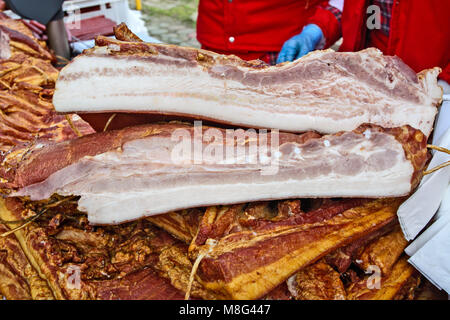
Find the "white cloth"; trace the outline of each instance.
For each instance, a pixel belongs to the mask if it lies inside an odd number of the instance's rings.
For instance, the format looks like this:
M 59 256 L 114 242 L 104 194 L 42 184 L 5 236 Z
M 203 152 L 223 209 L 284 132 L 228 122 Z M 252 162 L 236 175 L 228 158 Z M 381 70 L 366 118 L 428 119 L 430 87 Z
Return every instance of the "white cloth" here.
M 431 220 L 438 209 L 450 180 L 450 167 L 446 167 L 431 174 L 424 177 L 415 193 L 406 201 L 401 205 L 397 213 L 404 234 L 407 240 L 413 240 L 419 233 Z M 434 131 L 432 143 L 445 148 L 450 149 L 450 101 L 444 100 L 440 108 Z M 438 165 L 450 160 L 450 155 L 441 152 L 433 151 L 433 157 L 428 168 L 433 168 Z M 438 83 L 444 88 L 444 94 L 450 93 L 450 86 L 445 82 Z
M 397 213 L 404 235 L 407 240 L 413 240 L 419 233 L 429 222 L 435 214 L 440 204 L 450 180 L 450 165 L 424 177 L 415 193 L 401 205 Z M 428 168 L 433 168 L 438 165 L 450 160 L 450 155 L 440 152 L 434 151 L 433 157 Z M 450 129 L 447 130 L 437 145 L 450 149 Z
M 404 250 L 410 257 L 409 262 L 437 287 L 444 290 L 450 294 L 450 184 L 450 167 L 446 167 L 424 178 L 418 190 L 399 209 L 399 217 L 405 236 L 408 240 L 415 238 L 417 235 L 434 216 L 433 224 L 426 229 L 420 236 Z M 433 144 L 449 148 L 450 142 L 450 96 L 450 86 L 444 82 L 439 83 L 444 89 L 444 102 L 440 109 L 434 133 Z M 434 152 L 433 158 L 429 168 L 449 160 L 450 156 L 440 152 Z M 436 214 L 433 213 L 439 208 Z
M 450 124 L 450 86 L 447 82 L 440 80 L 438 83 L 443 89 L 444 94 L 443 99 L 444 100 L 442 106 L 440 107 L 436 122 L 436 125 L 433 132 L 433 144 L 440 140 L 445 131 L 449 128 Z
M 448 187 L 443 201 L 436 217 L 436 221 L 426 230 L 410 245 L 404 251 L 411 256 L 408 261 L 438 288 L 443 289 L 450 294 L 450 250 L 449 246 L 450 242 L 450 187 Z

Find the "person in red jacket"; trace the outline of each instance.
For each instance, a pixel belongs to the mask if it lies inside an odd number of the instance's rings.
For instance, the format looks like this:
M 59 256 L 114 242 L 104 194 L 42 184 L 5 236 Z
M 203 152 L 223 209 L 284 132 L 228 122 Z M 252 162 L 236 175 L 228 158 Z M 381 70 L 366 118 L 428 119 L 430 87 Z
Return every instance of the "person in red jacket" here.
M 200 0 L 199 4 L 197 24 L 197 39 L 202 44 L 202 48 L 225 54 L 234 54 L 246 60 L 259 59 L 271 64 L 275 64 L 279 52 L 286 40 L 300 33 L 308 23 L 313 14 L 321 21 L 330 21 L 335 18 L 333 11 L 340 14 L 339 10 L 335 10 L 322 0 Z M 306 29 L 311 31 L 303 36 L 308 42 L 310 50 L 314 50 L 322 37 L 320 29 L 316 26 L 307 26 Z M 318 5 L 322 5 L 322 11 L 315 10 Z
M 331 15 L 324 15 L 324 9 L 319 6 L 315 8 L 315 13 L 309 17 L 307 23 L 313 23 L 320 28 L 323 38 L 318 41 L 326 42 L 325 48 L 333 43 L 342 35 L 344 39 L 339 51 L 357 51 L 369 47 L 375 47 L 381 50 L 385 55 L 397 55 L 416 72 L 437 66 L 441 67 L 443 70 L 439 77 L 450 84 L 450 20 L 449 16 L 450 10 L 450 1 L 446 0 L 345 0 L 340 21 Z M 278 57 L 278 62 L 290 61 L 303 55 L 307 50 L 301 50 L 305 46 L 302 41 L 297 41 L 305 30 L 288 40 L 283 47 Z M 295 51 L 295 58 L 289 52 Z

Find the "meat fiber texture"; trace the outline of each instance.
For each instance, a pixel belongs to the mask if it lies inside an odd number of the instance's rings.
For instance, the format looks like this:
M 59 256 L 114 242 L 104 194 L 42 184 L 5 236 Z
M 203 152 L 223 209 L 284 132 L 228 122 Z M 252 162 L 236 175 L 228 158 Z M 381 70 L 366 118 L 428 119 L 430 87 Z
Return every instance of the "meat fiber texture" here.
M 59 71 L 50 63 L 56 59 L 43 42 L 36 38 L 29 24 L 21 20 L 14 20 L 0 13 L 0 161 L 2 170 L 8 170 L 8 158 L 15 158 L 31 144 L 51 143 L 74 138 L 80 135 L 94 133 L 93 129 L 77 115 L 60 115 L 56 113 L 51 102 L 55 84 Z
M 65 201 L 64 205 L 49 209 L 48 214 L 19 230 L 7 238 L 0 238 L 0 244 L 5 244 L 0 253 L 0 291 L 9 299 L 61 299 L 80 300 L 84 299 L 119 300 L 130 300 L 147 299 L 152 300 L 181 299 L 185 296 L 181 291 L 172 286 L 168 275 L 158 274 L 156 267 L 160 256 L 170 247 L 179 246 L 178 242 L 167 233 L 152 226 L 144 220 L 138 222 L 103 228 L 93 228 L 86 224 L 86 217 L 75 210 L 76 206 Z M 43 210 L 39 203 L 26 203 L 16 198 L 0 199 L 0 219 L 15 220 L 23 219 L 32 209 Z M 174 269 L 170 276 L 176 277 L 179 273 Z
M 386 127 L 409 125 L 420 130 L 427 136 L 431 133 L 438 105 L 442 102 L 442 89 L 436 84 L 440 68 L 427 69 L 417 74 L 397 57 L 385 56 L 377 49 L 371 48 L 355 53 L 338 53 L 331 50 L 315 51 L 291 63 L 269 66 L 260 61 L 245 61 L 233 56 L 226 56 L 203 50 L 175 46 L 121 41 L 98 36 L 96 47 L 85 51 L 62 70 L 59 76 L 53 101 L 56 111 L 63 113 L 73 112 L 82 113 L 117 112 L 154 113 L 193 117 L 224 123 L 255 128 L 276 128 L 284 131 L 301 132 L 311 130 L 323 133 L 335 133 L 342 130 L 351 131 L 363 123 L 371 123 Z
M 372 125 L 364 125 L 355 130 L 321 137 L 311 132 L 300 135 L 281 133 L 276 141 L 270 134 L 265 150 L 262 136 L 246 135 L 230 140 L 207 142 L 207 136 L 213 133 L 226 136 L 225 130 L 211 127 L 203 127 L 199 133 L 197 127 L 183 124 L 172 123 L 140 126 L 90 135 L 73 140 L 28 150 L 26 155 L 5 173 L 6 181 L 1 187 L 16 189 L 10 196 L 28 196 L 33 200 L 47 199 L 53 194 L 81 196 L 78 203 L 80 210 L 88 213 L 90 222 L 94 224 L 114 224 L 180 209 L 219 204 L 228 204 L 262 200 L 311 197 L 395 197 L 407 195 L 417 185 L 427 158 L 426 140 L 422 133 L 410 127 L 386 129 Z M 208 156 L 222 153 L 223 157 L 219 159 Z M 234 157 L 227 157 L 229 149 L 234 150 Z M 202 154 L 197 159 L 196 148 L 200 148 Z M 191 138 L 186 146 L 182 136 Z M 259 141 L 254 149 L 249 142 Z M 243 146 L 244 153 L 240 152 L 238 146 Z

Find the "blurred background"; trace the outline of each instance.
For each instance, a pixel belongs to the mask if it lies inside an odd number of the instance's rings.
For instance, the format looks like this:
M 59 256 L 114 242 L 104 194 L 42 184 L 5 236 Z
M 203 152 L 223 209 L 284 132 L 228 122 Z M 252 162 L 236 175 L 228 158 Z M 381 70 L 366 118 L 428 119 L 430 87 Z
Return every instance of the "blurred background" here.
M 64 0 L 43 0 L 32 2 L 25 0 L 0 0 L 0 11 L 3 16 L 15 19 L 19 19 L 29 27 L 37 39 L 47 42 L 57 57 L 62 57 L 66 61 L 86 49 L 94 46 L 94 39 L 97 35 L 112 36 L 114 26 L 122 22 L 126 23 L 131 30 L 146 42 L 160 42 L 199 48 L 201 46 L 196 39 L 196 25 L 199 0 Z
M 198 0 L 141 0 L 141 6 L 142 18 L 145 22 L 149 35 L 158 39 L 166 43 L 176 44 L 181 46 L 200 47 L 200 45 L 196 39 L 196 33 L 195 28 L 197 17 Z M 128 0 L 130 9 L 136 9 L 136 0 Z

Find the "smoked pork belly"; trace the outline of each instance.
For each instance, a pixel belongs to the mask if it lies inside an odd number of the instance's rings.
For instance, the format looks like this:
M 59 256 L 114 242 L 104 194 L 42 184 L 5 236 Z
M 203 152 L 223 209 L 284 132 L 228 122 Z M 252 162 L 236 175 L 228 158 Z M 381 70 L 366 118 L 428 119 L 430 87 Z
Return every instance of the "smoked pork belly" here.
M 50 208 L 32 223 L 15 232 L 19 245 L 10 245 L 0 252 L 0 292 L 9 298 L 39 299 L 78 300 L 90 299 L 111 300 L 171 300 L 184 298 L 183 287 L 178 285 L 180 280 L 189 276 L 189 270 L 186 275 L 180 274 L 180 268 L 174 268 L 187 260 L 187 247 L 162 230 L 155 227 L 144 219 L 119 226 L 93 227 L 88 224 L 85 214 L 76 210 L 76 202 L 66 199 L 60 205 Z M 16 198 L 0 199 L 0 218 L 4 220 L 20 220 L 39 212 L 50 203 L 61 201 L 61 197 L 39 202 L 29 202 Z M 166 265 L 165 252 L 178 247 L 178 256 L 172 258 L 170 266 Z M 4 272 L 5 262 L 20 277 L 18 281 Z M 33 268 L 25 265 L 22 249 Z M 192 296 L 196 298 L 198 284 L 194 283 Z M 29 288 L 30 293 L 21 294 L 20 287 Z M 6 286 L 15 292 L 3 290 Z M 0 239 L 0 245 L 5 241 Z M 170 269 L 170 273 L 163 271 Z
M 165 114 L 196 118 L 240 126 L 258 128 L 276 128 L 284 131 L 301 132 L 311 130 L 323 133 L 333 133 L 352 130 L 364 123 L 371 123 L 386 127 L 409 125 L 420 130 L 427 136 L 431 133 L 438 105 L 442 99 L 442 89 L 436 84 L 440 68 L 427 69 L 417 74 L 397 57 L 385 56 L 379 50 L 371 48 L 358 52 L 315 51 L 293 62 L 270 67 L 261 61 L 245 61 L 235 56 L 226 56 L 198 49 L 140 42 L 132 37 L 125 37 L 116 31 L 116 37 L 133 41 L 123 41 L 102 37 L 96 39 L 96 47 L 88 50 L 71 61 L 59 74 L 53 101 L 56 110 L 61 113 L 104 113 L 113 112 Z
M 176 123 L 139 126 L 89 135 L 72 140 L 54 144 L 33 146 L 14 163 L 10 162 L 7 169 L 1 168 L 3 179 L 0 188 L 12 190 L 10 196 L 27 196 L 34 200 L 48 199 L 52 194 L 80 196 L 78 203 L 80 210 L 88 213 L 90 222 L 94 224 L 115 224 L 180 209 L 221 204 L 228 204 L 275 199 L 329 197 L 395 197 L 408 195 L 419 182 L 428 157 L 426 139 L 422 133 L 408 126 L 390 129 L 385 129 L 372 125 L 362 125 L 354 131 L 322 136 L 310 132 L 299 135 L 279 132 L 276 149 L 272 133 L 267 136 L 268 153 L 261 153 L 264 147 L 262 136 L 244 135 L 237 139 L 207 142 L 206 136 L 211 130 L 226 137 L 226 130 L 202 126 L 200 131 L 194 126 Z M 206 158 L 198 162 L 194 155 L 175 157 L 181 142 L 173 138 L 178 131 L 193 138 L 190 142 L 203 150 L 223 150 L 225 156 L 227 147 L 244 146 L 245 156 L 215 159 L 211 162 Z M 256 148 L 250 147 L 252 139 L 260 140 Z
M 347 290 L 347 300 L 410 300 L 414 299 L 415 293 L 421 281 L 420 274 L 407 261 L 407 256 L 402 256 L 394 265 L 389 274 L 385 275 L 383 274 L 380 280 L 376 282 L 372 279 L 370 279 L 370 275 L 367 276 L 360 281 L 351 285 Z M 374 289 L 377 284 L 379 285 L 378 289 Z
M 283 210 L 278 210 L 278 214 L 271 219 L 255 217 L 249 212 L 258 210 L 250 210 L 244 206 L 235 205 L 228 208 L 208 208 L 199 227 L 199 230 L 189 249 L 192 258 L 201 258 L 196 274 L 199 282 L 208 290 L 213 290 L 226 299 L 256 299 L 262 297 L 297 272 L 339 248 L 354 242 L 390 225 L 396 221 L 396 212 L 403 199 L 368 200 L 360 199 L 347 199 L 328 202 L 317 209 L 306 212 L 297 209 L 294 201 L 286 205 L 290 208 L 288 216 L 284 216 Z M 338 294 L 332 297 L 328 295 L 328 299 L 346 298 Z
M 19 241 L 13 234 L 7 237 L 0 237 L 0 294 L 9 300 L 51 300 L 54 298 L 45 280 L 41 279 L 37 271 L 30 263 L 26 255 L 21 248 Z M 0 233 L 8 232 L 10 229 L 3 224 L 0 224 Z M 0 211 L 4 208 L 0 203 Z

